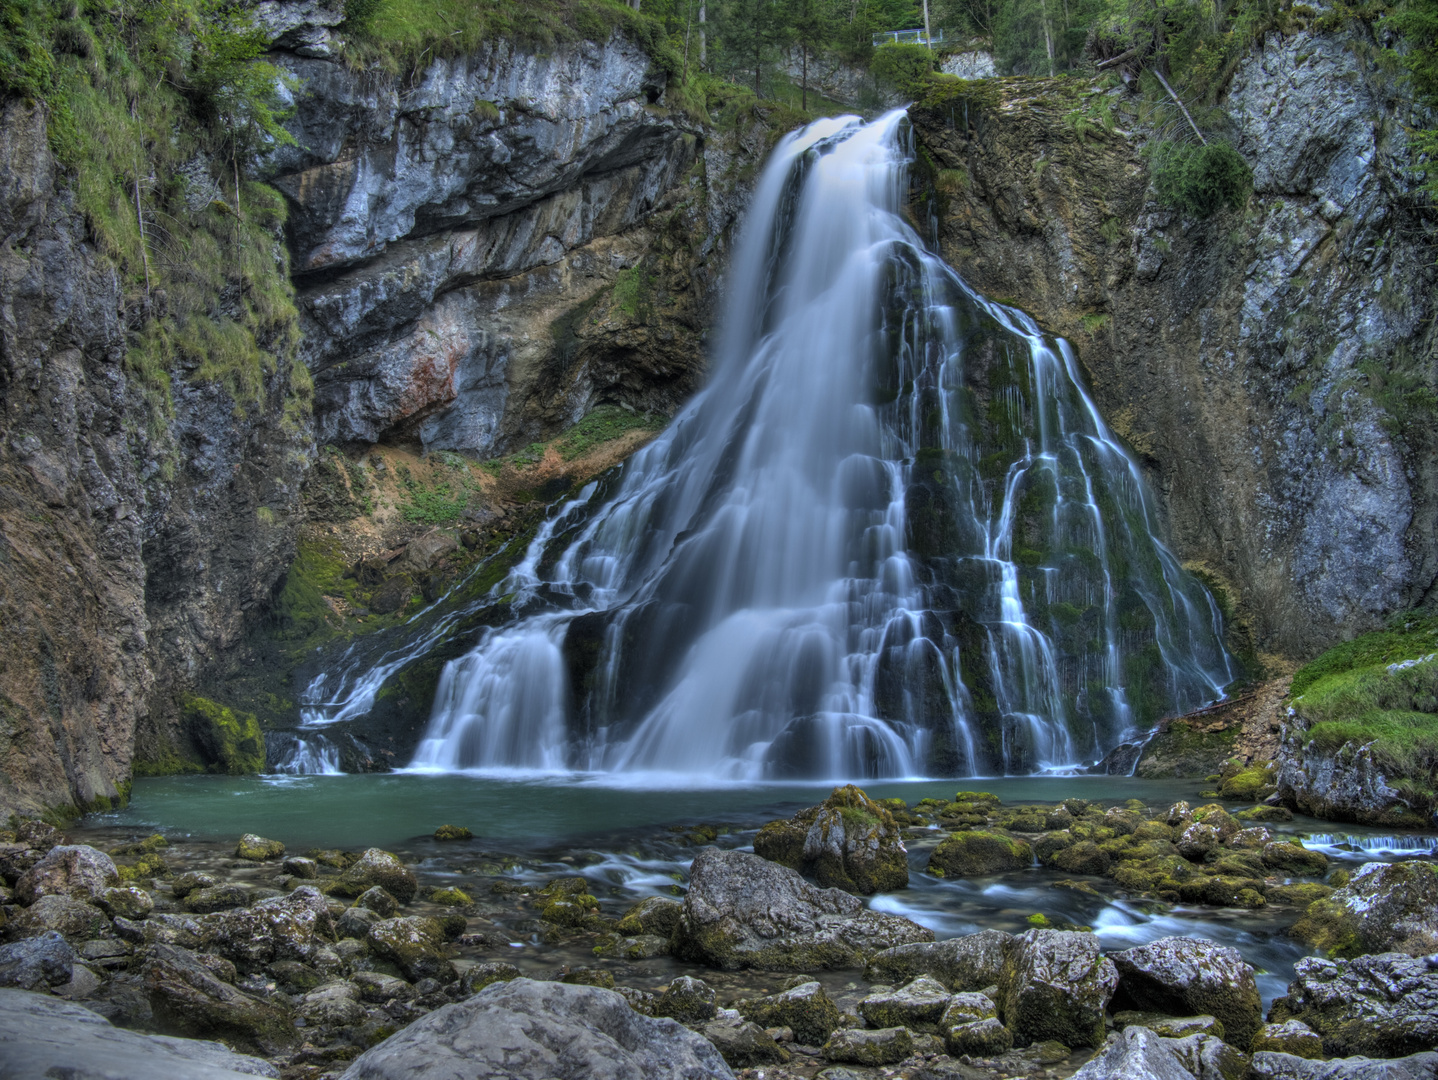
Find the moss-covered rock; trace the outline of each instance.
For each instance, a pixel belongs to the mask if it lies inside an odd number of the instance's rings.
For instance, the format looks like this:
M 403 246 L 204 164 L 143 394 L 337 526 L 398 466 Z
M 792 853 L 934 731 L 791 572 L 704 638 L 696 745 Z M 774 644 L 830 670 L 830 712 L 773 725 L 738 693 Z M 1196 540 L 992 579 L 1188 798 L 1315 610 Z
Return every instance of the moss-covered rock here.
M 1256 802 L 1276 793 L 1275 766 L 1271 761 L 1260 765 L 1230 771 L 1226 769 L 1222 776 L 1218 789 L 1223 798 Z
M 1253 1053 L 1268 1052 L 1287 1054 L 1311 1060 L 1322 1060 L 1324 1056 L 1322 1038 L 1304 1023 L 1296 1020 L 1289 1020 L 1281 1023 L 1265 1024 L 1254 1036 L 1249 1048 Z
M 859 1002 L 858 1010 L 871 1028 L 904 1027 L 917 1032 L 942 1033 L 942 1024 L 952 996 L 944 984 L 928 976 L 919 976 L 899 989 L 872 993 Z
M 1007 954 L 999 986 L 1001 1012 L 1017 1046 L 1052 1039 L 1072 1047 L 1102 1045 L 1105 1035 L 1104 1012 L 1120 979 L 1112 961 L 1101 955 L 1099 939 L 1092 934 L 1051 930 L 1031 930 L 1017 936 Z
M 366 941 L 371 953 L 394 964 L 412 981 L 424 978 L 437 978 L 444 982 L 457 977 L 453 966 L 444 953 L 445 931 L 436 919 L 414 916 L 381 921 L 370 928 Z
M 1257 988 L 1254 969 L 1245 963 L 1237 950 L 1200 939 L 1169 937 L 1111 955 L 1119 973 L 1120 980 L 1115 1003 L 1132 1009 L 1149 1010 L 1180 1016 L 1213 1016 L 1223 1024 L 1222 1037 L 1238 1048 L 1245 1048 L 1262 1023 L 1262 1001 Z
M 863 895 L 906 887 L 908 880 L 907 854 L 901 838 L 900 828 L 890 811 L 852 784 L 836 789 L 822 805 L 804 811 L 789 820 L 770 822 L 761 829 L 753 844 L 757 855 L 812 876 L 823 886 L 840 888 Z
M 812 808 L 813 812 L 807 822 L 798 817 L 772 821 L 760 828 L 753 845 L 756 855 L 801 872 L 804 865 L 803 852 L 809 826 L 812 822 L 812 816 L 816 816 L 817 808 Z
M 914 1053 L 914 1038 L 906 1028 L 893 1027 L 873 1031 L 852 1029 L 838 1030 L 824 1044 L 821 1051 L 827 1061 L 850 1063 L 873 1067 L 899 1063 Z
M 1364 865 L 1349 882 L 1326 899 L 1315 900 L 1291 931 L 1296 938 L 1338 957 L 1353 957 L 1364 953 L 1401 952 L 1428 953 L 1438 949 L 1438 866 L 1423 862 L 1412 861 L 1391 864 L 1371 863 Z
M 679 901 L 663 897 L 649 897 L 628 910 L 620 919 L 617 928 L 619 933 L 632 936 L 649 935 L 669 939 L 677 927 L 682 911 L 682 905 Z
M 1299 844 L 1288 842 L 1271 842 L 1262 847 L 1262 861 L 1265 867 L 1293 875 L 1320 877 L 1327 873 L 1329 859 L 1322 852 L 1312 851 Z
M 456 887 L 435 888 L 426 898 L 433 903 L 453 907 L 468 907 L 472 905 L 473 901 L 469 894 Z
M 460 841 L 472 839 L 474 834 L 466 827 L 447 824 L 439 827 L 434 831 L 433 838 L 437 841 Z
M 1316 901 L 1328 898 L 1335 891 L 1333 887 L 1315 882 L 1304 882 L 1269 887 L 1264 896 L 1269 903 L 1307 907 Z
M 509 981 L 522 977 L 522 972 L 514 965 L 502 962 L 487 962 L 474 965 L 466 969 L 461 978 L 461 986 L 466 995 L 471 996 L 493 983 Z
M 264 771 L 266 762 L 263 732 L 256 717 L 250 713 L 232 709 L 206 698 L 192 695 L 181 700 L 181 711 L 184 727 L 207 771 L 232 775 L 256 774 Z
M 235 857 L 250 861 L 265 861 L 281 858 L 285 853 L 286 847 L 282 842 L 264 838 L 254 834 L 245 834 L 240 838 L 234 853 Z
M 396 855 L 371 847 L 344 870 L 332 888 L 332 895 L 358 897 L 371 887 L 380 886 L 401 903 L 411 902 L 418 890 L 417 878 Z
M 990 831 L 959 831 L 949 836 L 937 846 L 931 855 L 928 867 L 930 873 L 946 877 L 982 876 L 1022 869 L 1033 865 L 1033 849 L 1027 842 Z
M 1067 873 L 1084 875 L 1099 876 L 1107 873 L 1111 864 L 1110 856 L 1091 841 L 1081 841 L 1057 851 L 1052 858 L 1052 865 Z

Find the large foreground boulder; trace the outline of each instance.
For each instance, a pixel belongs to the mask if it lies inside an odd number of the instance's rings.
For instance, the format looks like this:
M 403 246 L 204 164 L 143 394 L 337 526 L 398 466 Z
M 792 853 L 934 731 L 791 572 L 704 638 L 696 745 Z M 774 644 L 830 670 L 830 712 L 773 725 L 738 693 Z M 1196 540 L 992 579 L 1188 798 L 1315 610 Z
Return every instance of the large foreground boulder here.
M 999 984 L 1008 951 L 1015 939 L 1010 933 L 989 928 L 979 933 L 938 942 L 920 942 L 891 948 L 873 955 L 864 974 L 869 981 L 898 985 L 907 983 L 917 976 L 926 975 L 936 979 L 953 991 L 977 991 Z
M 252 998 L 216 976 L 194 953 L 175 945 L 157 944 L 150 946 L 140 968 L 146 994 L 158 1027 L 184 1035 L 219 1038 L 245 1048 L 271 1054 L 297 1041 L 291 1016 L 272 1004 Z
M 689 888 L 675 936 L 676 955 L 728 971 L 748 967 L 772 970 L 802 970 L 861 966 L 869 955 L 898 945 L 932 940 L 933 932 L 904 918 L 870 911 L 856 897 L 836 889 L 820 889 L 806 881 L 795 871 L 752 854 L 711 848 L 701 851 L 692 865 Z
M 1246 1080 L 1438 1080 L 1438 1053 L 1429 1052 L 1391 1060 L 1379 1060 L 1361 1057 L 1342 1058 L 1328 1061 L 1311 1060 L 1288 1054 L 1272 1052 L 1254 1053 Z
M 1113 962 L 1101 954 L 1098 936 L 1088 933 L 1033 929 L 1013 939 L 999 984 L 1001 1014 L 1017 1046 L 1054 1039 L 1070 1047 L 1101 1046 L 1105 1036 L 1104 1013 L 1120 978 Z
M 62 986 L 71 980 L 76 954 L 58 932 L 50 931 L 38 936 L 0 947 L 0 987 L 18 987 L 24 990 L 34 990 Z
M 443 1077 L 447 1080 L 581 1080 L 704 1080 L 733 1077 L 715 1046 L 672 1019 L 650 1019 L 633 1010 L 619 993 L 594 987 L 520 979 L 494 984 L 465 1001 L 437 1009 L 359 1057 L 343 1075 L 343 1080 L 410 1080 L 414 1077 Z
M 1256 985 L 1255 972 L 1234 949 L 1196 938 L 1168 937 L 1109 956 L 1121 975 L 1115 1001 L 1118 1007 L 1152 1010 L 1177 1016 L 1210 1015 L 1221 1021 L 1226 1041 L 1242 1049 L 1247 1048 L 1255 1033 L 1262 1025 L 1262 1001 Z
M 1268 1018 L 1273 1021 L 1299 1020 L 1321 1036 L 1325 1053 L 1331 1056 L 1399 1057 L 1438 1047 L 1438 963 L 1431 958 L 1413 958 L 1398 952 L 1359 957 L 1351 961 L 1304 958 L 1295 965 L 1295 976 L 1286 996 L 1274 1001 Z
M 1073 1076 L 1073 1080 L 1243 1080 L 1246 1070 L 1246 1061 L 1243 1055 L 1217 1038 L 1209 1035 L 1191 1035 L 1181 1039 L 1164 1038 L 1144 1027 L 1130 1026 L 1108 1040 L 1097 1055 Z
M 1347 884 L 1326 898 L 1314 901 L 1293 929 L 1294 935 L 1332 955 L 1342 957 L 1394 951 L 1422 954 L 1438 950 L 1438 866 L 1428 863 L 1411 861 L 1391 864 L 1372 862 L 1361 867 Z
M 106 1019 L 82 1007 L 43 995 L 14 990 L 0 990 L 0 1074 L 8 1080 L 42 1080 L 46 1078 L 105 1078 L 109 1080 L 151 1080 L 178 1076 L 190 1080 L 236 1080 L 247 1077 L 278 1077 L 278 1070 L 263 1060 L 237 1054 L 214 1042 L 145 1035 L 112 1027 Z

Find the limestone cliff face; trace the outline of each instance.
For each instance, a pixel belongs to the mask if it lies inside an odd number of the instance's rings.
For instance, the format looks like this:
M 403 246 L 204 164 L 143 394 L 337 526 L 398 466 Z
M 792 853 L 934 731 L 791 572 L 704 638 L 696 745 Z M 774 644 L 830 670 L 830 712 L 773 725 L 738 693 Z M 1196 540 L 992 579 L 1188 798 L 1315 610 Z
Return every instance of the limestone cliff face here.
M 986 80 L 910 113 L 928 161 L 933 198 L 915 205 L 917 219 L 934 231 L 946 258 L 980 291 L 1018 304 L 1074 343 L 1103 412 L 1141 457 L 1165 503 L 1177 552 L 1210 572 L 1235 603 L 1242 644 L 1304 658 L 1428 597 L 1438 570 L 1431 394 L 1435 376 L 1433 223 L 1416 196 L 1405 126 L 1416 119 L 1392 77 L 1367 62 L 1375 43 L 1344 34 L 1270 35 L 1238 68 L 1223 103 L 1235 127 L 1236 144 L 1254 171 L 1254 191 L 1245 209 L 1190 221 L 1154 202 L 1141 149 L 1148 135 L 1127 92 L 1077 80 Z M 1118 120 L 1112 131 L 1099 122 L 1100 103 Z
M 262 604 L 293 547 L 292 519 L 309 450 L 308 431 L 281 421 L 291 389 L 285 364 L 268 378 L 259 405 L 242 411 L 217 385 L 192 385 L 184 371 L 173 372 L 172 414 L 166 418 L 131 378 L 125 365 L 126 333 L 139 301 L 123 292 L 120 277 L 87 240 L 85 226 L 48 147 L 45 114 L 36 108 L 10 102 L 0 116 L 0 506 L 0 654 L 0 813 L 103 804 L 127 790 L 136 731 L 159 701 L 239 636 L 248 611 Z

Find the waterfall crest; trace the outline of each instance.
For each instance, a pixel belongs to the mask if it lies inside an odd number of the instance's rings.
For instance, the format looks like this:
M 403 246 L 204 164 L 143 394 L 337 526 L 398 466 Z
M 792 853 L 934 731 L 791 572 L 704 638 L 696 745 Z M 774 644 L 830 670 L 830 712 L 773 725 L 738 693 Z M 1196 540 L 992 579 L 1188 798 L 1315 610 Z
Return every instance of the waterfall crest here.
M 517 620 L 484 632 L 475 649 L 446 665 L 413 767 L 672 771 L 738 779 L 940 776 L 1030 772 L 1091 760 L 1162 715 L 1211 702 L 1234 677 L 1213 599 L 1160 542 L 1144 481 L 1085 393 L 1068 343 L 1045 337 L 1025 314 L 981 298 L 928 250 L 900 212 L 907 194 L 908 126 L 901 109 L 867 124 L 853 117 L 821 120 L 781 142 L 760 180 L 730 274 L 724 332 L 709 384 L 656 440 L 552 516 L 496 595 L 513 596 Z

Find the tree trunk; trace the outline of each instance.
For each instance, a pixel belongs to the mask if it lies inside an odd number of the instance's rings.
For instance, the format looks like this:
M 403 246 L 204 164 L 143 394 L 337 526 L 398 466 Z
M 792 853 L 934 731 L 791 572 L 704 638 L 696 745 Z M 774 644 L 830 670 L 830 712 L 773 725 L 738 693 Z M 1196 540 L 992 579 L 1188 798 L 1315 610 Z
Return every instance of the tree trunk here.
M 700 26 L 699 33 L 699 62 L 701 70 L 705 67 L 707 60 L 707 45 L 705 25 L 707 21 L 706 16 L 706 0 L 700 0 L 698 21 Z
M 801 109 L 807 113 L 807 44 L 801 44 L 801 51 L 802 55 L 801 64 Z
M 1040 0 L 1041 9 L 1047 56 L 1049 77 L 1053 78 L 1056 74 L 1055 69 L 1052 33 L 1047 8 L 1046 0 Z
M 923 10 L 925 37 L 925 42 L 928 48 L 932 51 L 932 37 L 930 23 L 929 7 L 928 0 L 923 0 Z

